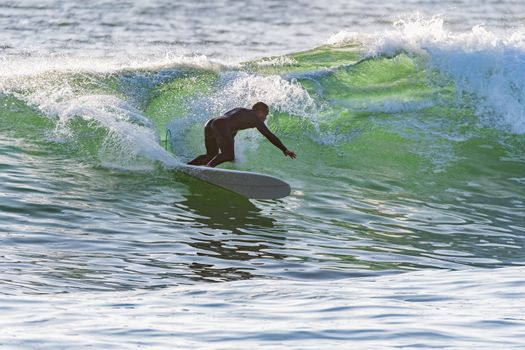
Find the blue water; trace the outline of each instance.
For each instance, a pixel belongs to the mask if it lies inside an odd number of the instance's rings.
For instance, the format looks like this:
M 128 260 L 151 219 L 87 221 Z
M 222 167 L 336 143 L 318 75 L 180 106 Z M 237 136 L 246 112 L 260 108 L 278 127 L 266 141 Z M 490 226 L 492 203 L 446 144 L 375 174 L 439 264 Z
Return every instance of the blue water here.
M 521 349 L 525 343 L 525 174 L 525 40 L 523 28 L 524 5 L 517 1 L 451 2 L 411 1 L 364 3 L 353 1 L 320 2 L 235 1 L 171 2 L 98 1 L 79 3 L 60 1 L 16 1 L 0 3 L 0 345 L 1 349 L 114 348 L 313 349 L 336 348 L 388 349 L 392 348 Z M 204 121 L 236 106 L 249 106 L 260 99 L 272 107 L 267 124 L 299 158 L 291 161 L 254 131 L 243 131 L 236 139 L 236 161 L 223 167 L 270 174 L 286 180 L 293 188 L 290 196 L 280 200 L 249 200 L 182 174 L 176 167 L 203 151 L 202 128 Z

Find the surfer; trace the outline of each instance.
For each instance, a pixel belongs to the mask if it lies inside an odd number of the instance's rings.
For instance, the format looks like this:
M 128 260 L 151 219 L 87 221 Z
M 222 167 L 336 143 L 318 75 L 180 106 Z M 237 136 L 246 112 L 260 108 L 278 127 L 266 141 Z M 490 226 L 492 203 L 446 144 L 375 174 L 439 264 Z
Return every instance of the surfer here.
M 235 108 L 227 112 L 222 116 L 210 119 L 205 125 L 204 129 L 206 153 L 197 157 L 188 163 L 191 165 L 205 165 L 210 167 L 214 167 L 226 161 L 233 161 L 235 157 L 234 150 L 234 138 L 238 131 L 250 128 L 255 128 L 271 142 L 275 146 L 281 150 L 285 156 L 295 159 L 297 155 L 292 151 L 288 150 L 283 144 L 267 127 L 264 123 L 267 117 L 269 110 L 268 106 L 262 102 L 256 102 L 251 109 L 241 108 Z

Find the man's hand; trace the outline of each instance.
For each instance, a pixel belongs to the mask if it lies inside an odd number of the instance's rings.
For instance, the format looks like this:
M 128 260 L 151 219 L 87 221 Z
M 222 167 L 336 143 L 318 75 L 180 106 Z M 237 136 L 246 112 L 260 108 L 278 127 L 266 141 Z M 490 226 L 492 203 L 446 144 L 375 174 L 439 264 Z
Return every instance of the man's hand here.
M 290 158 L 295 159 L 296 157 L 296 153 L 287 149 L 283 152 L 285 156 L 289 156 Z

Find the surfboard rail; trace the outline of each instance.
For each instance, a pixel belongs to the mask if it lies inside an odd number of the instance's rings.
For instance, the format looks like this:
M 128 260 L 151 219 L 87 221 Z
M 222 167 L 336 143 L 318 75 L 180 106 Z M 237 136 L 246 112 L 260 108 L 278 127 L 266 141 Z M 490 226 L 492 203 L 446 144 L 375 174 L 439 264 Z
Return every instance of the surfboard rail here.
M 289 195 L 291 191 L 290 185 L 282 180 L 268 175 L 252 172 L 199 166 L 187 165 L 185 164 L 178 167 L 179 170 L 191 176 L 231 191 L 251 199 L 276 199 L 285 197 Z

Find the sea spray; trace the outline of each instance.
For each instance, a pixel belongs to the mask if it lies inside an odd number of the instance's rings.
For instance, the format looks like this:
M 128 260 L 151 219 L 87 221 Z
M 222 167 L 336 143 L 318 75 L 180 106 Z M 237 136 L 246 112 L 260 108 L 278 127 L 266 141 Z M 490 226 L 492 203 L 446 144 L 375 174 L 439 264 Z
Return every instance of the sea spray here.
M 54 120 L 56 124 L 53 134 L 49 135 L 49 139 L 58 142 L 77 143 L 73 139 L 78 136 L 70 127 L 78 117 L 92 127 L 106 129 L 106 138 L 97 146 L 101 165 L 126 169 L 152 169 L 153 162 L 159 162 L 166 166 L 174 166 L 179 162 L 171 154 L 164 151 L 159 145 L 159 135 L 155 133 L 153 123 L 135 106 L 140 104 L 142 96 L 126 95 L 129 91 L 120 91 L 119 76 L 126 77 L 129 70 L 137 70 L 136 76 L 143 76 L 142 70 L 146 68 L 151 72 L 169 70 L 175 65 L 186 69 L 198 67 L 214 68 L 216 65 L 203 56 L 190 56 L 167 55 L 152 62 L 148 60 L 87 59 L 70 57 L 34 57 L 4 60 L 0 73 L 0 85 L 3 93 L 13 96 L 39 111 L 45 117 Z M 149 73 L 150 78 L 155 86 L 156 74 Z M 39 63 L 32 65 L 33 60 Z
M 202 130 L 205 120 L 221 115 L 230 109 L 237 107 L 251 108 L 256 101 L 263 101 L 271 107 L 271 114 L 278 113 L 294 117 L 306 119 L 313 123 L 316 115 L 316 104 L 305 89 L 295 80 L 288 81 L 277 75 L 264 76 L 240 71 L 227 71 L 222 74 L 214 85 L 210 94 L 193 100 L 189 108 L 190 112 L 181 116 L 175 116 L 168 128 L 173 136 L 173 147 L 184 154 L 188 151 L 185 146 L 189 129 L 197 124 Z M 253 141 L 260 137 L 254 130 L 243 132 L 243 137 L 238 137 L 236 145 L 236 160 L 242 162 L 246 149 L 255 149 L 259 143 Z M 272 115 L 268 123 L 272 123 Z
M 403 52 L 415 57 L 424 58 L 428 70 L 440 72 L 444 79 L 448 79 L 454 84 L 459 102 L 464 103 L 476 110 L 480 123 L 480 127 L 493 127 L 519 134 L 525 133 L 525 70 L 523 63 L 525 59 L 525 38 L 522 31 L 501 34 L 497 34 L 479 25 L 472 28 L 470 32 L 454 33 L 447 30 L 443 19 L 437 16 L 430 18 L 417 16 L 399 20 L 394 25 L 394 29 L 359 36 L 356 32 L 340 31 L 326 42 L 331 45 L 342 45 L 359 41 L 364 45 L 363 50 L 365 57 L 393 56 Z

